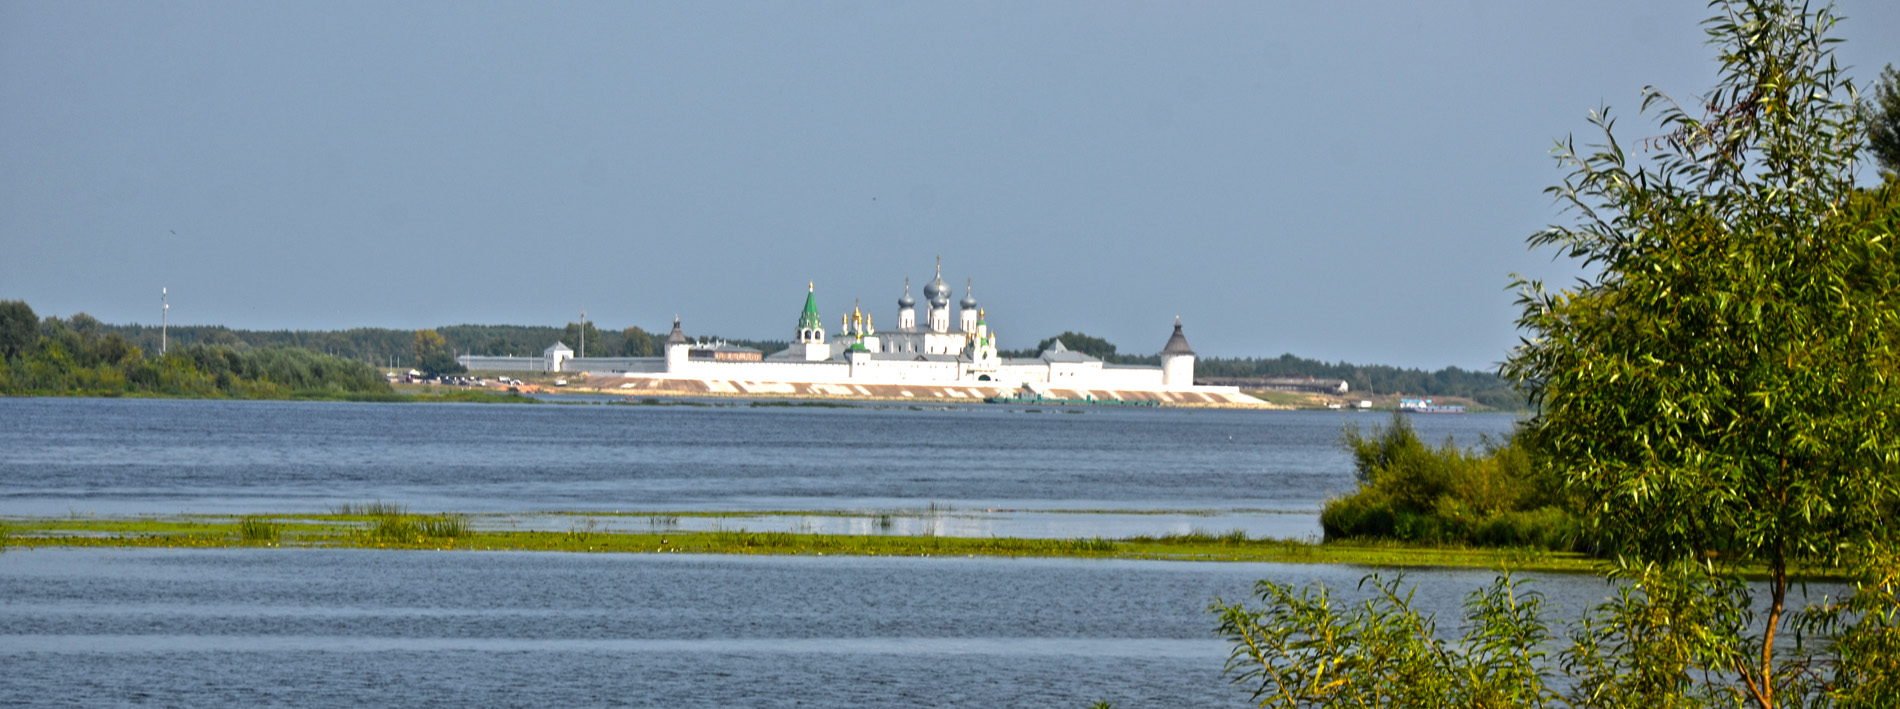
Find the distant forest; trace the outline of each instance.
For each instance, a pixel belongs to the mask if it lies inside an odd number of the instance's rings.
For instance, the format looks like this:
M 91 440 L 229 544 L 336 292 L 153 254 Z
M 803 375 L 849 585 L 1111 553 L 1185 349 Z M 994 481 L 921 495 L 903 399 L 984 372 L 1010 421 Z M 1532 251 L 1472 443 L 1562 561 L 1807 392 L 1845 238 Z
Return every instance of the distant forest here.
M 24 301 L 0 301 L 0 395 L 66 395 L 99 396 L 150 395 L 227 398 L 341 398 L 385 401 L 395 396 L 381 373 L 364 362 L 291 347 L 172 343 L 163 355 L 155 344 L 147 350 L 89 317 L 39 319 Z
M 385 367 L 410 367 L 416 331 L 384 328 L 358 328 L 336 331 L 294 330 L 241 330 L 218 326 L 170 326 L 168 335 L 173 346 L 201 344 L 238 348 L 296 347 Z M 557 340 L 580 352 L 582 339 L 579 323 L 569 323 L 566 327 L 501 325 L 454 325 L 434 328 L 457 355 L 536 357 Z M 586 324 L 585 356 L 602 357 L 657 356 L 671 326 L 653 333 L 637 326 L 618 330 L 600 330 L 591 322 Z M 80 312 L 67 321 L 72 327 L 117 333 L 132 345 L 154 352 L 160 347 L 161 329 L 145 325 L 108 325 Z M 790 346 L 787 340 L 725 340 L 771 353 Z M 693 335 L 696 340 L 717 340 L 718 335 Z
M 1307 377 L 1345 380 L 1352 391 L 1383 395 L 1456 396 L 1469 398 L 1489 407 L 1515 410 L 1526 406 L 1521 395 L 1495 373 L 1448 367 L 1435 371 L 1343 362 L 1331 363 L 1286 354 L 1269 358 L 1201 357 L 1196 364 L 1197 378 Z M 283 330 L 236 330 L 220 326 L 172 326 L 169 331 L 173 347 L 202 344 L 239 349 L 295 347 L 384 366 L 410 366 L 416 330 L 361 328 L 337 331 Z M 572 322 L 561 328 L 548 326 L 456 325 L 435 328 L 454 352 L 484 356 L 537 356 L 556 339 L 579 351 L 580 325 Z M 602 331 L 589 322 L 586 328 L 586 356 L 658 356 L 669 327 L 653 331 L 637 327 Z M 1041 340 L 1034 349 L 1002 351 L 1004 357 L 1033 357 L 1060 338 L 1068 349 L 1099 357 L 1110 363 L 1159 365 L 1158 354 L 1134 355 L 1120 353 L 1112 342 L 1080 333 L 1067 332 Z M 159 349 L 159 328 L 142 325 L 107 325 L 81 312 L 64 323 L 81 331 L 118 334 L 128 343 L 151 353 Z M 726 339 L 733 344 L 756 348 L 768 354 L 788 348 L 787 340 Z M 719 336 L 701 333 L 695 339 L 716 340 Z

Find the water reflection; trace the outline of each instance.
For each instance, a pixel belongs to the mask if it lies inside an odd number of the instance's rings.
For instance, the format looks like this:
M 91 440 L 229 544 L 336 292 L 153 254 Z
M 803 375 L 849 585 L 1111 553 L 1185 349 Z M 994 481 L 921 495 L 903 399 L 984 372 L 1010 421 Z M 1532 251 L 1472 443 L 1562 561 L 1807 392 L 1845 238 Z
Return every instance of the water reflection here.
M 553 514 L 485 515 L 471 518 L 471 525 L 480 530 L 588 531 L 638 533 L 665 531 L 713 532 L 718 531 L 785 532 L 805 534 L 1037 538 L 1042 539 L 1103 538 L 1112 539 L 1197 533 L 1216 535 L 1239 531 L 1254 539 L 1318 540 L 1322 535 L 1316 513 L 1309 511 L 1237 510 L 1202 510 L 1139 512 L 990 509 L 970 510 L 949 509 L 937 510 L 892 509 L 887 511 L 834 512 L 819 514 L 733 514 L 707 517 L 688 514 Z

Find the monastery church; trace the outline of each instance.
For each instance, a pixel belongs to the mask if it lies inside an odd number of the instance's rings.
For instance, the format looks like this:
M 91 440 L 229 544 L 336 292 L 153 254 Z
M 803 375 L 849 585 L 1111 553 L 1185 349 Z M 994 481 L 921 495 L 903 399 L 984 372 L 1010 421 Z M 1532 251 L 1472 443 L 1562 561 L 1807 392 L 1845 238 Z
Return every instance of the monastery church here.
M 975 387 L 986 390 L 1045 389 L 1199 393 L 1213 395 L 1239 395 L 1233 387 L 1195 387 L 1193 378 L 1195 358 L 1178 319 L 1160 354 L 1160 366 L 1110 364 L 1091 356 L 1066 349 L 1059 340 L 1033 358 L 1000 358 L 997 338 L 967 282 L 953 317 L 951 288 L 943 281 L 940 260 L 934 279 L 922 287 L 923 303 L 912 297 L 908 280 L 899 299 L 895 328 L 877 329 L 873 317 L 856 305 L 838 321 L 836 331 L 827 330 L 819 308 L 815 284 L 810 284 L 788 348 L 764 357 L 758 350 L 721 343 L 696 342 L 685 334 L 677 317 L 665 341 L 663 357 L 629 358 L 577 358 L 563 343 L 554 343 L 541 358 L 464 357 L 469 369 L 587 372 L 591 376 L 643 380 L 695 380 L 805 384 L 892 385 Z

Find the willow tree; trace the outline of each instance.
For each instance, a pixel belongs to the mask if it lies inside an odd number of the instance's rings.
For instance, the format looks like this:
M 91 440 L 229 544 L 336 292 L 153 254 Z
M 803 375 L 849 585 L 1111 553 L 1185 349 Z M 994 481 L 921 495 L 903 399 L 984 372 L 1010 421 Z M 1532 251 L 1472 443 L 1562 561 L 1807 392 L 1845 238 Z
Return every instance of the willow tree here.
M 1644 90 L 1643 111 L 1660 119 L 1663 134 L 1634 143 L 1620 139 L 1607 109 L 1590 115 L 1603 142 L 1583 148 L 1564 140 L 1555 152 L 1570 174 L 1550 191 L 1575 219 L 1530 237 L 1533 246 L 1558 248 L 1591 274 L 1561 291 L 1520 279 L 1522 341 L 1504 367 L 1530 395 L 1537 411 L 1524 432 L 1580 503 L 1589 533 L 1626 563 L 1698 568 L 1718 578 L 1758 569 L 1766 575 L 1765 617 L 1734 625 L 1732 643 L 1704 654 L 1754 706 L 1776 707 L 1776 693 L 1799 679 L 1778 668 L 1777 634 L 1784 632 L 1791 567 L 1853 565 L 1884 553 L 1900 480 L 1900 274 L 1896 266 L 1894 185 L 1870 192 L 1856 189 L 1863 131 L 1854 88 L 1832 54 L 1835 11 L 1775 0 L 1718 3 L 1721 12 L 1704 25 L 1723 65 L 1715 89 L 1686 104 L 1652 88 Z M 1745 586 L 1723 583 L 1743 601 L 1751 600 Z

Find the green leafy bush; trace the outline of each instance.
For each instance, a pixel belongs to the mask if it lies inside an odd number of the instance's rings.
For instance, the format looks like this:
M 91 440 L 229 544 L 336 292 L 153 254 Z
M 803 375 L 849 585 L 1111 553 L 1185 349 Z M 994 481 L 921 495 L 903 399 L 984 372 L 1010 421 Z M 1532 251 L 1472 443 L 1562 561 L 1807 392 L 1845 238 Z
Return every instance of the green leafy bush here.
M 1578 548 L 1581 540 L 1575 520 L 1561 506 L 1561 484 L 1532 465 L 1530 455 L 1513 435 L 1500 441 L 1487 440 L 1478 451 L 1463 450 L 1449 440 L 1435 448 L 1422 443 L 1405 414 L 1396 412 L 1390 424 L 1363 434 L 1355 425 L 1342 432 L 1342 444 L 1352 455 L 1359 489 L 1349 496 L 1328 501 L 1320 519 L 1328 539 L 1369 538 L 1511 547 L 1526 546 L 1560 550 Z

